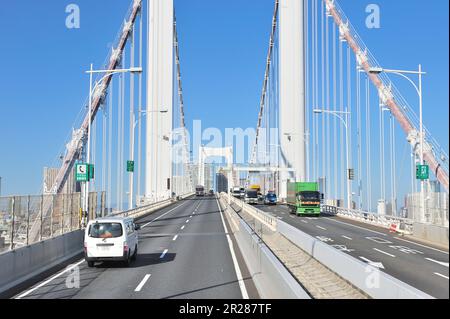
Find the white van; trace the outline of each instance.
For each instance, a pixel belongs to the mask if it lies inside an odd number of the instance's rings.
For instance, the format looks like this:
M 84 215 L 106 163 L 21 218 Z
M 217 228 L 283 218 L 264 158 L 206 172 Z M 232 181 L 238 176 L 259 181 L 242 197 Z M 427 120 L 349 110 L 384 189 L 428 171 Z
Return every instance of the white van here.
M 125 217 L 107 217 L 91 220 L 88 224 L 85 231 L 84 248 L 84 255 L 89 267 L 93 267 L 95 262 L 100 261 L 120 261 L 124 262 L 126 266 L 129 266 L 132 260 L 136 259 L 138 248 L 138 231 L 141 226 L 135 224 L 133 218 Z

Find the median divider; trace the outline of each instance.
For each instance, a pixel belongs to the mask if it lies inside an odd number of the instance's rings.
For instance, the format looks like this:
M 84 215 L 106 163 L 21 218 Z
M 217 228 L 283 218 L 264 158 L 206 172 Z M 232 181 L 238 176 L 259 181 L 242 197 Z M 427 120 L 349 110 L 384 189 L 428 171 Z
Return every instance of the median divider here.
M 312 299 L 309 295 L 254 231 L 236 213 L 232 207 L 227 205 L 227 201 L 221 196 L 220 201 L 221 205 L 224 209 L 224 214 L 230 225 L 230 231 L 233 232 L 234 236 L 260 296 L 262 299 Z M 271 225 L 270 220 L 273 218 L 269 217 L 260 219 Z

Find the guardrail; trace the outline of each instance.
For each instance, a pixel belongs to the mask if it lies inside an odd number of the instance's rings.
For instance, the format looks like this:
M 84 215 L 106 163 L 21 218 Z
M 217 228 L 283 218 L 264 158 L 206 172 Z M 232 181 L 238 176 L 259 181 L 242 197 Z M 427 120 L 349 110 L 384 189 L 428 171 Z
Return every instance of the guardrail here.
M 225 196 L 225 198 L 230 201 L 229 202 L 239 206 L 259 221 L 265 225 L 270 229 L 273 231 L 276 231 L 277 225 L 277 218 L 269 215 L 266 213 L 250 205 L 245 203 L 245 202 L 225 193 L 222 193 L 221 196 Z
M 393 228 L 396 232 L 404 234 L 409 235 L 413 234 L 413 227 L 414 221 L 410 219 L 404 218 L 388 215 L 381 215 L 376 213 L 338 207 L 334 206 L 324 205 L 322 208 L 322 212 L 324 213 L 341 216 L 342 217 L 349 218 L 363 222 L 372 224 L 386 228 Z

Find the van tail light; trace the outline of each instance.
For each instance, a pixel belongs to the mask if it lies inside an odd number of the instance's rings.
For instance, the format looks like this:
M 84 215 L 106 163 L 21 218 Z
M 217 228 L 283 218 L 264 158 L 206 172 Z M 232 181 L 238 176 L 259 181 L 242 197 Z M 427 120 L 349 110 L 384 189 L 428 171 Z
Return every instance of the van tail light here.
M 128 252 L 129 248 L 127 242 L 124 242 L 123 246 L 123 250 L 124 252 Z
M 87 253 L 87 244 L 88 243 L 84 242 L 84 252 Z

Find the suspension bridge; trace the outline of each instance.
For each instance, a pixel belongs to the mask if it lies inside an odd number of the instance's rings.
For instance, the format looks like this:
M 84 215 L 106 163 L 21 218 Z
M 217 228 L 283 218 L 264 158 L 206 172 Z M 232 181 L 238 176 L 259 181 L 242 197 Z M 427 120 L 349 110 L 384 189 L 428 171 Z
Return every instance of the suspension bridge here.
M 103 66 L 90 66 L 86 73 L 90 78 L 90 89 L 60 158 L 60 166 L 45 169 L 42 194 L 0 197 L 0 215 L 4 218 L 0 230 L 0 263 L 8 266 L 0 270 L 0 296 L 20 298 L 377 298 L 448 298 L 448 154 L 423 121 L 422 81 L 426 76 L 425 68 L 399 70 L 378 62 L 336 0 L 275 0 L 272 21 L 267 21 L 268 48 L 258 112 L 249 156 L 242 163 L 235 159 L 247 151 L 235 145 L 212 146 L 195 143 L 185 120 L 190 108 L 183 100 L 182 61 L 183 43 L 179 42 L 174 0 L 133 0 Z M 107 216 L 132 216 L 141 227 L 139 255 L 130 268 L 118 268 L 103 263 L 92 272 L 82 258 L 84 228 L 89 220 Z M 289 182 L 317 182 L 321 196 L 320 217 L 293 216 L 287 204 Z M 275 192 L 278 202 L 276 206 L 250 205 L 232 195 L 233 187 L 247 188 L 259 184 L 261 194 Z M 407 100 L 395 84 L 406 80 L 417 92 L 417 99 Z M 82 283 L 68 287 L 67 280 L 75 270 Z M 210 196 L 194 196 L 199 185 L 215 194 Z M 210 165 L 208 158 L 224 158 L 221 165 Z M 42 278 L 42 273 L 56 267 L 57 271 L 49 277 Z M 193 158 L 194 147 L 198 147 L 198 158 Z M 369 283 L 374 275 L 376 284 Z

